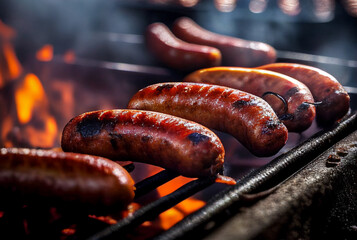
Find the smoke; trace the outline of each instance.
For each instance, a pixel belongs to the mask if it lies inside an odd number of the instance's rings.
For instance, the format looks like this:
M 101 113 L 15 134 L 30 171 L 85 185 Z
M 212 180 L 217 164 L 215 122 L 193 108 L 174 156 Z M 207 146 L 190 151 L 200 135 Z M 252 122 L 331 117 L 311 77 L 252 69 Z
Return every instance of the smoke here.
M 297 1 L 301 10 L 297 15 L 289 16 L 279 8 L 278 3 L 284 1 L 255 1 L 253 2 L 263 4 L 259 12 L 254 12 L 249 4 L 253 1 L 236 1 L 234 8 L 229 12 L 222 12 L 217 9 L 213 1 L 201 1 L 195 6 L 191 8 L 178 8 L 160 5 L 149 5 L 149 1 L 129 0 L 61 0 L 14 0 L 12 1 L 0 1 L 0 19 L 17 30 L 16 45 L 20 59 L 24 56 L 34 56 L 35 52 L 45 44 L 53 44 L 55 53 L 63 53 L 69 49 L 73 50 L 80 56 L 109 61 L 148 65 L 158 65 L 145 48 L 143 36 L 146 26 L 155 21 L 161 21 L 169 25 L 178 17 L 184 15 L 192 18 L 203 27 L 211 31 L 254 41 L 261 41 L 269 44 L 279 50 L 300 52 L 346 59 L 356 59 L 356 19 L 346 18 L 337 3 L 329 7 L 334 11 L 323 18 L 318 18 L 314 10 L 325 11 L 327 5 L 317 4 L 325 2 L 335 3 L 331 0 Z
M 110 0 L 106 1 L 90 0 L 65 0 L 61 1 L 53 0 L 15 0 L 0 3 L 0 17 L 4 22 L 17 30 L 16 46 L 20 55 L 20 59 L 24 55 L 31 55 L 45 44 L 53 44 L 55 52 L 61 53 L 69 49 L 81 51 L 93 51 L 93 45 L 98 44 L 97 48 L 105 47 L 103 42 L 98 41 L 98 37 L 104 36 L 96 33 L 106 32 L 138 34 L 142 34 L 144 17 L 136 15 L 131 8 L 123 8 L 119 2 Z

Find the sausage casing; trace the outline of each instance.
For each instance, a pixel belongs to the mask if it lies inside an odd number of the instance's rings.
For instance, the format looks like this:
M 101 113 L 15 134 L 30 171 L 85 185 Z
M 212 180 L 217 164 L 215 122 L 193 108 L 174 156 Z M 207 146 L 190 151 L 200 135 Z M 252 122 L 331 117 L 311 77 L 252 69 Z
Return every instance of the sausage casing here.
M 46 150 L 17 148 L 0 148 L 0 191 L 3 197 L 16 197 L 25 201 L 39 203 L 44 202 L 67 207 L 71 206 L 91 212 L 100 213 L 119 210 L 127 206 L 134 199 L 134 181 L 125 169 L 118 164 L 108 159 L 87 155 Z
M 197 177 L 215 175 L 222 171 L 224 159 L 224 149 L 222 144 L 218 137 L 210 130 L 205 127 L 191 121 L 161 113 L 154 112 L 122 109 L 99 111 L 85 113 L 74 118 L 65 126 L 62 136 L 62 147 L 64 151 L 68 151 L 85 153 L 107 157 L 111 159 L 137 161 L 157 165 L 164 168 L 170 169 L 188 177 Z
M 189 71 L 196 70 L 201 68 L 217 66 L 221 64 L 221 54 L 218 49 L 208 46 L 204 46 L 185 42 L 174 36 L 167 26 L 162 23 L 152 23 L 147 28 L 145 36 L 148 49 L 162 62 L 171 68 L 182 71 Z
M 314 102 L 314 100 L 309 89 L 302 83 L 288 76 L 271 71 L 256 69 L 236 67 L 214 67 L 196 71 L 186 76 L 183 81 L 190 82 L 200 82 L 225 86 L 241 90 L 261 97 L 265 92 L 273 92 L 278 94 L 284 98 L 287 104 L 287 110 L 283 102 L 276 97 L 269 96 L 263 97 L 272 107 L 289 131 L 296 132 L 301 132 L 310 127 L 315 117 L 315 107 L 305 102 Z
M 194 83 L 172 83 L 166 83 L 154 84 L 138 91 L 132 98 L 128 104 L 128 108 L 149 110 L 167 113 L 191 120 L 200 123 L 205 126 L 229 133 L 235 137 L 254 154 L 258 156 L 268 156 L 276 153 L 285 145 L 287 138 L 287 129 L 280 121 L 269 104 L 260 98 L 248 93 L 231 88 L 214 85 Z
M 317 116 L 317 120 L 322 124 L 329 125 L 342 118 L 348 112 L 350 105 L 350 97 L 347 92 L 339 82 L 330 74 L 320 69 L 306 65 L 291 63 L 273 63 L 275 64 L 270 64 L 259 67 L 261 69 L 265 69 L 281 73 L 292 77 L 305 84 L 310 90 L 316 102 L 321 102 L 321 104 L 316 106 Z
M 179 38 L 187 42 L 215 47 L 221 51 L 223 65 L 229 66 L 250 67 L 254 67 L 265 64 L 275 62 L 276 58 L 276 50 L 271 46 L 262 42 L 250 41 L 239 38 L 223 35 L 211 32 L 201 27 L 191 19 L 186 17 L 181 17 L 175 21 L 172 27 L 173 33 Z

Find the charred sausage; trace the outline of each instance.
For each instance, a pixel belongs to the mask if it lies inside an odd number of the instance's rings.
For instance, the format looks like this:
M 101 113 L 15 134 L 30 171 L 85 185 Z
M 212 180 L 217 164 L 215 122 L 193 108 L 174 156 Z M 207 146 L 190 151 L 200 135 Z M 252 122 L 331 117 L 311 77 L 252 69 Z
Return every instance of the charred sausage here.
M 74 207 L 76 210 L 81 209 L 94 213 L 106 213 L 125 208 L 134 199 L 134 181 L 124 168 L 112 161 L 104 158 L 87 155 L 47 150 L 16 148 L 0 148 L 0 191 L 2 196 L 1 200 L 15 198 L 23 200 L 25 204 L 34 202 L 39 203 L 51 203 L 57 205 L 68 207 Z
M 222 55 L 222 64 L 228 66 L 251 67 L 255 67 L 261 65 L 275 62 L 276 58 L 276 50 L 271 46 L 265 43 L 254 41 L 250 41 L 239 38 L 214 33 L 203 28 L 191 19 L 183 16 L 175 21 L 172 27 L 172 31 L 176 36 L 184 41 L 196 44 L 200 44 L 214 47 L 220 50 Z
M 168 66 L 174 69 L 184 71 L 190 71 L 200 69 L 200 68 L 217 66 L 221 64 L 221 54 L 219 50 L 215 48 L 207 46 L 199 45 L 194 44 L 185 42 L 175 37 L 172 33 L 167 26 L 162 23 L 153 23 L 147 27 L 146 35 L 145 36 L 148 49 L 162 62 Z
M 140 90 L 133 96 L 128 105 L 128 108 L 151 110 L 171 114 L 200 123 L 205 126 L 229 133 L 235 137 L 256 156 L 269 156 L 278 152 L 285 145 L 287 138 L 287 129 L 280 121 L 269 104 L 262 100 L 262 99 L 251 94 L 230 88 L 214 85 L 194 83 L 161 83 L 152 85 Z
M 143 162 L 155 165 L 175 171 L 187 177 L 197 177 L 215 175 L 222 171 L 225 151 L 222 144 L 218 137 L 210 130 L 205 127 L 191 121 L 161 113 L 146 111 L 119 109 L 117 110 L 98 111 L 85 113 L 74 118 L 65 126 L 62 136 L 62 148 L 66 151 L 79 152 L 102 156 L 117 160 L 126 160 Z
M 316 106 L 317 116 L 318 123 L 329 125 L 342 118 L 348 112 L 350 104 L 350 97 L 341 84 L 330 74 L 320 69 L 306 65 L 291 63 L 276 63 L 258 67 L 261 69 L 265 69 L 281 73 L 292 77 L 305 84 L 310 90 L 316 102 L 321 102 L 321 104 Z
M 289 131 L 296 132 L 301 132 L 310 127 L 315 117 L 315 106 L 306 103 L 315 102 L 308 88 L 300 82 L 288 76 L 270 71 L 265 70 L 235 67 L 215 67 L 199 70 L 198 70 L 186 76 L 183 81 L 190 82 L 200 82 L 225 86 L 241 90 L 259 96 L 263 96 L 264 93 L 271 92 L 279 94 L 285 100 L 285 104 L 277 98 L 268 95 L 264 98 L 272 107 Z

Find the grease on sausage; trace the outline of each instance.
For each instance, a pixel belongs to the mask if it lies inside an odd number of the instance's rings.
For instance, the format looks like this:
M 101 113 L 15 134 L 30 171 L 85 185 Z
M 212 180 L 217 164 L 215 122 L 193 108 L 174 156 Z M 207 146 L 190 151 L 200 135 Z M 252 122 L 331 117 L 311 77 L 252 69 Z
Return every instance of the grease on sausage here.
M 53 204 L 66 207 L 72 207 L 77 210 L 81 209 L 93 213 L 106 213 L 125 208 L 134 199 L 134 181 L 124 168 L 112 161 L 104 158 L 87 155 L 47 150 L 18 148 L 0 148 L 0 191 L 2 195 L 2 201 L 5 198 L 15 198 L 20 199 L 26 203 L 40 203 Z
M 317 119 L 321 125 L 329 125 L 340 119 L 347 114 L 350 106 L 350 97 L 347 92 L 339 82 L 330 74 L 320 69 L 305 65 L 293 63 L 275 63 L 262 66 L 258 69 L 265 69 L 281 73 L 292 77 L 305 84 L 310 90 L 316 102 L 321 102 L 321 105 L 317 105 Z
M 128 108 L 149 110 L 161 112 L 170 114 L 184 118 L 200 123 L 205 126 L 229 133 L 235 137 L 254 154 L 258 156 L 269 156 L 278 152 L 285 145 L 287 138 L 287 129 L 280 121 L 269 104 L 264 101 L 260 98 L 248 93 L 231 88 L 214 85 L 194 83 L 172 83 L 166 83 L 154 84 L 138 91 L 132 98 L 128 104 Z
M 302 83 L 288 76 L 271 71 L 258 69 L 235 67 L 214 67 L 205 69 L 198 70 L 186 76 L 182 81 L 191 82 L 199 82 L 218 85 L 225 86 L 241 90 L 261 97 L 265 92 L 275 92 L 284 98 L 287 104 L 287 111 L 285 110 L 285 106 L 282 101 L 273 96 L 264 98 L 272 107 L 276 113 L 289 130 L 293 132 L 301 132 L 310 127 L 315 117 L 315 107 L 312 105 L 306 104 L 306 102 L 314 102 L 314 100 L 309 89 Z
M 191 121 L 161 113 L 154 112 L 123 109 L 115 109 L 117 110 L 97 111 L 82 114 L 74 118 L 65 126 L 62 136 L 62 148 L 66 151 L 79 152 L 102 156 L 117 160 L 127 160 L 148 163 L 175 171 L 187 177 L 197 177 L 215 175 L 221 172 L 223 168 L 224 156 L 224 149 L 222 144 L 218 137 L 210 130 L 203 126 Z

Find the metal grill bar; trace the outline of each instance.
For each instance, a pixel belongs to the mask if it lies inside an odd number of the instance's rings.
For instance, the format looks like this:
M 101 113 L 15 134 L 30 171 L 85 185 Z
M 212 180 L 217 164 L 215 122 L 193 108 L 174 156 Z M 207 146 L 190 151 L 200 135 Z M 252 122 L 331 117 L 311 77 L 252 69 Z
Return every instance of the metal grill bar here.
M 321 131 L 288 152 L 276 158 L 268 164 L 250 173 L 234 186 L 228 188 L 216 195 L 202 208 L 196 212 L 188 216 L 171 228 L 165 232 L 154 238 L 155 240 L 182 239 L 188 235 L 192 238 L 202 238 L 204 234 L 208 234 L 211 229 L 225 222 L 224 220 L 233 215 L 236 211 L 244 202 L 244 194 L 258 193 L 273 188 L 283 181 L 284 181 L 318 156 L 321 152 L 325 151 L 335 143 L 339 141 L 350 133 L 357 129 L 357 115 L 354 114 L 333 128 Z
M 203 178 L 191 181 L 178 189 L 178 190 L 147 205 L 134 212 L 133 215 L 127 217 L 121 221 L 116 224 L 109 227 L 89 238 L 91 240 L 97 239 L 101 239 L 118 238 L 123 237 L 123 234 L 129 230 L 139 225 L 145 221 L 157 216 L 161 213 L 174 206 L 178 203 L 213 184 L 215 181 L 215 177 L 209 177 L 207 178 Z
M 165 183 L 180 175 L 176 173 L 168 170 L 164 170 L 160 172 L 139 182 L 140 183 L 135 184 L 135 189 L 136 187 L 135 194 L 135 199 L 136 199 L 149 192 L 155 189 Z

